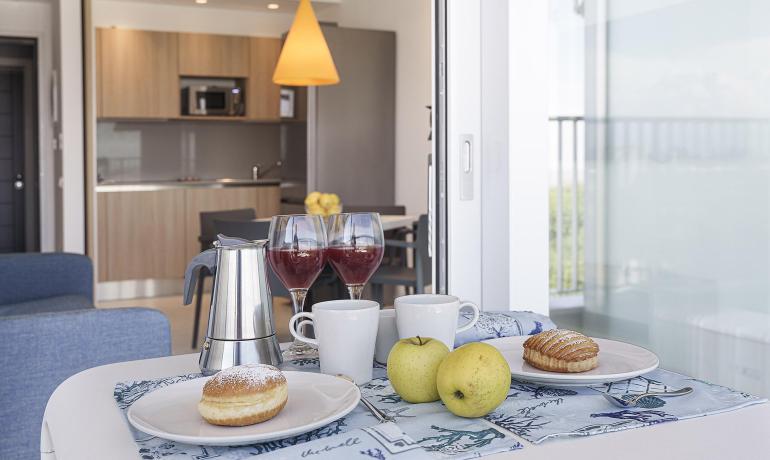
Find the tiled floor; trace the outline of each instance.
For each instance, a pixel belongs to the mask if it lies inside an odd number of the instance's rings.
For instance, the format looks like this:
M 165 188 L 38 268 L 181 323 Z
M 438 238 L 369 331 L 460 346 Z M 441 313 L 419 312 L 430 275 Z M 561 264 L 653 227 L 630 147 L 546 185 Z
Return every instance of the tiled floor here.
M 199 350 L 191 348 L 192 332 L 195 308 L 194 304 L 186 306 L 182 305 L 182 299 L 181 295 L 172 296 L 114 301 L 97 302 L 99 308 L 129 307 L 136 306 L 155 308 L 163 312 L 169 320 L 171 326 L 172 346 L 172 354 L 183 354 L 196 352 Z M 278 334 L 279 341 L 283 342 L 291 339 L 288 329 L 288 321 L 292 314 L 292 309 L 289 299 L 280 297 L 274 297 L 273 302 L 274 320 Z M 204 294 L 198 338 L 199 346 L 201 344 L 206 331 L 210 301 L 210 294 Z

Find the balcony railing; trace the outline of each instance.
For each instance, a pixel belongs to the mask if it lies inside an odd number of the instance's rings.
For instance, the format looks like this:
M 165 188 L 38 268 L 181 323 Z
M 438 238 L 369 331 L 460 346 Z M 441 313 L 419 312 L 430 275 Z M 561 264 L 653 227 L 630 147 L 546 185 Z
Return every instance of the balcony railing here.
M 550 118 L 550 137 L 552 141 L 549 160 L 553 177 L 550 192 L 550 288 L 553 299 L 563 299 L 558 304 L 574 305 L 582 301 L 582 292 L 584 288 L 584 210 L 585 138 L 587 121 L 590 130 L 601 130 L 605 145 L 601 161 L 612 166 L 611 173 L 623 175 L 620 180 L 630 180 L 650 165 L 685 165 L 689 167 L 713 167 L 730 163 L 725 160 L 738 161 L 752 157 L 764 157 L 770 146 L 770 118 L 714 118 L 614 117 L 610 119 L 588 119 L 578 116 L 555 116 Z
M 573 301 L 578 301 L 582 294 L 584 277 L 583 240 L 583 186 L 585 125 L 583 116 L 557 116 L 550 118 L 552 138 L 555 144 L 550 150 L 555 157 L 550 159 L 551 167 L 555 174 L 555 186 L 551 186 L 549 197 L 550 213 L 550 289 L 553 296 L 565 296 L 574 297 Z

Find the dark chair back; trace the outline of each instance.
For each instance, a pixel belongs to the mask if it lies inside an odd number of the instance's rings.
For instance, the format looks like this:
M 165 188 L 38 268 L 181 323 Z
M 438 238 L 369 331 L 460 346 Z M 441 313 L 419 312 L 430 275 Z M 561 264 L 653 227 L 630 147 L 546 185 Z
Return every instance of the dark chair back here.
M 375 212 L 381 215 L 406 215 L 406 207 L 397 205 L 389 206 L 365 205 L 343 205 L 343 212 L 347 213 L 368 212 Z M 382 264 L 387 265 L 396 265 L 405 264 L 405 253 L 403 249 L 395 248 L 387 248 L 384 257 Z M 386 239 L 394 239 L 403 240 L 402 229 L 385 231 L 384 235 Z
M 424 286 L 432 283 L 432 270 L 431 259 L 429 256 L 429 241 L 428 214 L 423 214 L 419 216 L 417 224 L 415 244 L 416 242 L 415 258 L 414 262 L 418 284 L 421 291 Z
M 391 206 L 363 205 L 343 205 L 343 212 L 347 213 L 364 212 L 376 212 L 382 215 L 406 215 L 406 210 L 405 206 L 395 205 Z
M 256 211 L 252 208 L 239 209 L 220 211 L 200 212 L 200 233 L 199 240 L 201 244 L 201 252 L 210 248 L 216 238 L 217 232 L 214 224 L 215 220 L 242 221 L 252 220 L 256 218 Z
M 265 222 L 249 220 L 220 220 L 218 219 L 213 222 L 217 234 L 222 234 L 227 236 L 241 238 L 249 240 L 260 240 L 267 239 L 269 234 L 270 222 L 265 220 Z M 289 293 L 268 263 L 268 279 L 272 295 L 284 297 L 289 297 Z

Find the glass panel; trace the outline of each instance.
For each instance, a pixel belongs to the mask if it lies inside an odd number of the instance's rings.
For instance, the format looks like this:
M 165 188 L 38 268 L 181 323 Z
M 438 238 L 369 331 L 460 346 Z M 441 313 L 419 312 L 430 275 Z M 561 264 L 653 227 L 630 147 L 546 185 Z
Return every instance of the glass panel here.
M 761 0 L 726 2 L 717 0 L 640 2 L 620 0 L 552 1 L 555 18 L 565 11 L 582 20 L 584 95 L 585 136 L 563 139 L 564 162 L 573 142 L 585 147 L 585 171 L 579 171 L 584 185 L 584 301 L 580 308 L 552 310 L 557 323 L 595 335 L 625 340 L 646 346 L 658 353 L 663 367 L 761 395 L 770 395 L 770 243 L 770 161 L 770 75 L 766 65 L 770 50 L 770 3 Z M 567 35 L 564 24 L 554 20 L 555 34 Z M 563 283 L 569 284 L 568 268 L 561 264 Z M 562 222 L 570 210 L 563 200 Z M 564 49 L 553 58 L 564 61 Z

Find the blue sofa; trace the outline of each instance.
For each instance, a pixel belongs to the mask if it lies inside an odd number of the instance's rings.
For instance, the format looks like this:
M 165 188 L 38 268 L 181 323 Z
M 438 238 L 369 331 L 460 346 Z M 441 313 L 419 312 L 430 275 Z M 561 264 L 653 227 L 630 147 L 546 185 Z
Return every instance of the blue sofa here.
M 67 311 L 94 307 L 93 300 L 93 269 L 90 259 L 83 255 L 62 253 L 20 253 L 20 254 L 0 254 L 0 316 L 21 315 L 34 313 Z
M 0 349 L 0 365 L 3 375 L 0 385 L 0 420 L 6 421 L 0 441 L 0 459 L 21 459 L 40 458 L 40 432 L 43 415 L 48 399 L 57 386 L 69 377 L 85 369 L 110 363 L 170 355 L 170 334 L 168 321 L 160 311 L 143 308 L 98 309 L 93 306 L 92 267 L 88 257 L 72 254 L 15 254 L 0 256 L 0 335 L 3 339 Z

